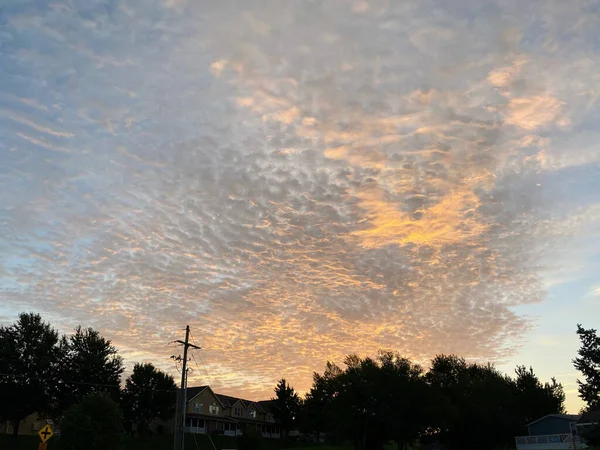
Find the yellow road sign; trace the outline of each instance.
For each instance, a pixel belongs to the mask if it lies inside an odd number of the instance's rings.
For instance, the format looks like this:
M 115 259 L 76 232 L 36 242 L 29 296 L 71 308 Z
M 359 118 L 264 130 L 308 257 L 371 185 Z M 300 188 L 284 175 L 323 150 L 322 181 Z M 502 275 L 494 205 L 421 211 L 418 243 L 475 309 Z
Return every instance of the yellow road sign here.
M 53 432 L 51 426 L 47 424 L 43 428 L 42 427 L 38 433 L 42 441 L 42 443 L 44 443 L 53 436 Z

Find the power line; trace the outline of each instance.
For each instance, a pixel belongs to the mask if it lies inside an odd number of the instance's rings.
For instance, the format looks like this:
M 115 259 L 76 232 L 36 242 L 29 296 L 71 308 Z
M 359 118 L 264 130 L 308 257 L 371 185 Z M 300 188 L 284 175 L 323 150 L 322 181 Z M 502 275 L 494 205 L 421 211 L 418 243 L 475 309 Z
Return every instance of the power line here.
M 199 371 L 204 373 L 204 377 L 205 376 L 208 383 L 212 386 L 213 384 L 213 380 L 208 374 L 208 372 L 204 364 L 200 355 L 199 356 L 199 357 L 201 361 L 201 368 L 197 361 L 193 353 L 192 354 L 192 359 Z
M 190 334 L 190 328 L 188 324 L 185 330 L 185 341 L 177 340 L 176 342 L 182 344 L 184 349 L 183 353 L 183 357 L 179 356 L 178 357 L 172 356 L 175 361 L 181 361 L 182 366 L 181 377 L 181 386 L 177 397 L 175 422 L 174 445 L 174 450 L 183 450 L 184 444 L 185 423 L 187 399 L 187 370 L 188 352 L 189 348 L 201 349 L 199 347 L 189 342 Z
M 210 377 L 206 368 L 206 365 L 203 360 L 201 355 L 199 354 L 198 353 L 198 357 L 200 360 L 202 367 L 199 365 L 195 357 L 194 352 L 191 353 L 192 359 L 199 371 L 199 372 L 204 373 L 204 375 L 209 385 L 213 385 L 213 382 L 212 377 Z M 193 343 L 195 343 L 195 341 L 193 335 L 190 330 L 190 337 Z

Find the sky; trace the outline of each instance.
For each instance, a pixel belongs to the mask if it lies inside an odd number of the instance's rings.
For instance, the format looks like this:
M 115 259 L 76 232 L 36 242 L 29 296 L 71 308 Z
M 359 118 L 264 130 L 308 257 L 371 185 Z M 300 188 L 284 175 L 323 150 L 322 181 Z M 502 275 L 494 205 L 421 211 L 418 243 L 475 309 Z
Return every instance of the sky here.
M 517 364 L 531 365 L 543 381 L 555 376 L 565 387 L 569 412 L 580 410 L 573 363 L 578 346 L 575 326 L 600 327 L 600 53 L 598 1 L 332 0 L 143 0 L 3 0 L 0 17 L 0 323 L 13 323 L 20 311 L 36 311 L 64 333 L 80 325 L 95 327 L 118 347 L 129 371 L 135 361 L 149 361 L 176 375 L 171 355 L 182 352 L 172 341 L 183 338 L 187 323 L 200 350 L 193 352 L 191 384 L 211 384 L 218 392 L 267 399 L 281 376 L 303 393 L 310 385 L 312 371 L 322 371 L 327 360 L 341 363 L 345 354 L 373 355 L 380 349 L 392 349 L 425 365 L 435 354 L 454 353 L 473 360 L 494 362 L 499 369 L 511 374 Z

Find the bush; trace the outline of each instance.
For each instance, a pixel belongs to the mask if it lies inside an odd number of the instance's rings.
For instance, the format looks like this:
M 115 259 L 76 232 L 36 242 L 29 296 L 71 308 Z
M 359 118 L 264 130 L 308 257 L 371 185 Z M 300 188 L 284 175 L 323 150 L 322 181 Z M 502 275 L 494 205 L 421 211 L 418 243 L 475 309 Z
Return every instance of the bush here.
M 242 435 L 237 438 L 237 450 L 260 450 L 262 443 L 262 434 L 258 430 L 248 427 L 247 427 Z
M 90 450 L 116 450 L 123 432 L 123 419 L 121 411 L 117 404 L 106 393 L 92 393 L 67 410 L 60 425 L 61 433 L 59 442 L 61 450 L 79 450 L 83 449 Z
M 588 446 L 596 448 L 600 447 L 600 425 L 592 425 L 581 430 L 580 434 L 582 439 Z

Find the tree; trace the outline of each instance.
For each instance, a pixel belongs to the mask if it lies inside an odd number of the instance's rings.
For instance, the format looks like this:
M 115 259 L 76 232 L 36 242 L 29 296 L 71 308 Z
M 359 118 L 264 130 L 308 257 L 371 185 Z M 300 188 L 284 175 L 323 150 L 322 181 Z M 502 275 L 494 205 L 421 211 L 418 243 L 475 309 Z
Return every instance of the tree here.
M 135 363 L 132 375 L 127 378 L 122 396 L 126 420 L 132 424 L 136 424 L 139 432 L 143 434 L 154 419 L 168 420 L 174 416 L 177 387 L 173 377 L 156 368 L 150 363 Z
M 444 403 L 447 407 L 440 427 L 439 438 L 445 444 L 454 448 L 477 449 L 510 445 L 521 425 L 521 419 L 515 415 L 517 410 L 514 382 L 510 377 L 504 376 L 492 366 L 468 363 L 461 357 L 441 355 L 433 359 L 427 378 L 433 388 L 438 390 L 446 399 Z
M 300 398 L 293 388 L 282 378 L 278 383 L 275 389 L 276 396 L 272 399 L 270 408 L 275 420 L 285 434 L 287 436 L 294 425 L 300 406 Z
M 313 375 L 313 385 L 301 404 L 299 415 L 299 427 L 304 434 L 315 434 L 317 442 L 320 442 L 320 436 L 327 430 L 328 424 L 327 414 L 332 400 L 332 397 L 328 389 L 326 378 L 315 372 Z
M 61 422 L 61 428 L 60 447 L 64 450 L 79 450 L 84 448 L 90 450 L 113 450 L 117 448 L 122 434 L 122 414 L 116 402 L 106 393 L 95 392 L 90 394 L 67 410 Z
M 14 436 L 18 435 L 19 423 L 29 415 L 35 413 L 43 414 L 51 411 L 52 401 L 51 387 L 56 376 L 57 366 L 61 356 L 58 333 L 48 323 L 43 322 L 40 315 L 32 313 L 21 313 L 17 322 L 13 325 L 0 327 L 0 399 L 0 416 L 12 423 Z
M 525 424 L 549 414 L 565 413 L 564 405 L 565 395 L 562 385 L 552 378 L 550 382 L 542 383 L 536 375 L 531 367 L 527 370 L 525 366 L 518 366 L 515 371 L 517 376 L 515 382 L 515 387 L 517 391 L 517 398 L 519 405 L 520 414 Z
M 124 369 L 122 359 L 118 354 L 118 350 L 112 345 L 110 341 L 101 336 L 99 332 L 91 328 L 84 329 L 80 326 L 75 329 L 75 333 L 61 341 L 62 351 L 65 359 L 61 365 L 61 376 L 62 382 L 60 386 L 59 403 L 56 411 L 60 413 L 73 404 L 79 401 L 89 394 L 95 392 L 109 392 L 115 401 L 119 400 L 121 375 Z
M 595 329 L 584 329 L 579 323 L 577 326 L 577 334 L 582 345 L 578 351 L 578 357 L 573 360 L 574 367 L 583 374 L 584 381 L 577 379 L 579 396 L 585 403 L 589 411 L 592 410 L 600 409 L 600 340 Z
M 396 442 L 399 450 L 405 449 L 420 437 L 423 432 L 431 425 L 433 414 L 433 404 L 429 387 L 425 380 L 423 369 L 409 360 L 393 352 L 380 352 L 378 359 L 380 367 L 380 372 L 376 386 L 379 388 L 378 397 L 380 403 L 378 412 L 386 426 L 386 435 Z
M 347 439 L 352 441 L 357 450 L 379 450 L 388 438 L 386 426 L 381 407 L 380 368 L 375 360 L 369 357 L 362 359 L 355 355 L 348 355 L 344 361 L 346 367 L 343 371 L 338 368 L 332 372 L 336 375 L 330 381 L 334 388 L 333 398 L 330 408 L 328 418 L 333 431 L 338 440 Z

